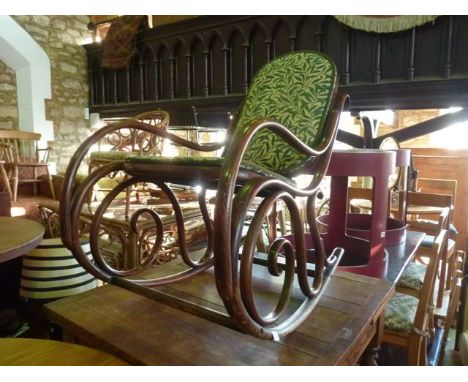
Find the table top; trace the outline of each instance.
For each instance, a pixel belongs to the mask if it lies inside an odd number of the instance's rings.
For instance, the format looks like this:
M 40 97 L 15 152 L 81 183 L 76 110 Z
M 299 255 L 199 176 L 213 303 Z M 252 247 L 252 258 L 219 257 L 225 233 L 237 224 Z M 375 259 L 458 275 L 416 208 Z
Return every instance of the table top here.
M 405 268 L 412 260 L 424 237 L 424 233 L 414 231 L 406 230 L 406 238 L 405 243 L 392 247 L 384 247 L 388 255 L 388 266 L 385 279 L 395 285 L 399 280 Z
M 113 285 L 106 285 L 84 293 L 47 304 L 45 308 L 51 320 L 62 326 L 67 337 L 118 356 L 131 364 L 142 365 L 354 365 L 378 331 L 378 323 L 386 304 L 393 294 L 394 286 L 384 280 L 338 271 L 331 281 L 313 312 L 297 330 L 277 342 L 264 340 L 244 334 L 155 300 L 144 297 Z M 217 292 L 212 272 L 205 272 L 183 282 L 171 284 L 158 290 L 189 302 L 205 305 L 214 310 L 223 311 L 224 307 Z M 263 299 L 267 293 L 261 293 Z
M 36 247 L 41 242 L 44 232 L 44 227 L 38 222 L 22 218 L 14 217 L 0 217 L 0 263 L 10 260 L 16 257 L 20 256 Z
M 0 365 L 3 366 L 101 366 L 123 366 L 128 364 L 121 360 L 113 356 L 97 350 L 74 344 L 41 339 L 17 338 L 2 338 L 0 341 Z

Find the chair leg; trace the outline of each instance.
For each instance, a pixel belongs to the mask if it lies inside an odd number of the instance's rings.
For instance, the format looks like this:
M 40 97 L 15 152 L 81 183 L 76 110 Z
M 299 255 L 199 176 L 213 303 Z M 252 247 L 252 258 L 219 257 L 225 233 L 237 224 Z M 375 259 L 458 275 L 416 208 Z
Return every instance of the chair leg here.
M 459 307 L 461 286 L 461 279 L 463 276 L 463 269 L 464 255 L 463 251 L 458 251 L 453 255 L 454 261 L 452 262 L 453 266 L 452 272 L 448 275 L 452 275 L 451 279 L 451 288 L 450 299 L 448 308 L 447 315 L 444 321 L 444 331 L 442 343 L 442 351 L 440 361 L 444 360 L 443 359 L 446 344 L 447 344 L 449 332 L 451 327 L 455 320 L 456 315 Z
M 427 337 L 415 333 L 411 333 L 408 338 L 407 346 L 408 366 L 425 366 L 428 364 L 427 355 L 427 347 L 428 343 L 427 341 Z
M 46 167 L 46 172 L 49 186 L 52 198 L 53 199 L 55 200 L 55 195 L 54 188 L 51 175 L 50 174 L 48 167 Z
M 444 256 L 441 260 L 440 277 L 439 275 L 438 287 L 437 302 L 436 304 L 438 308 L 441 308 L 443 304 L 443 297 L 445 289 L 445 281 L 447 277 L 447 261 L 445 253 Z
M 19 172 L 18 170 L 18 166 L 16 166 L 14 167 L 13 182 L 13 201 L 15 201 L 17 200 L 18 182 L 19 182 L 18 177 Z
M 422 346 L 422 342 L 425 342 L 421 336 L 415 334 L 411 334 L 408 340 L 408 346 L 407 350 L 408 354 L 408 366 L 416 366 L 420 365 L 421 361 L 421 350 L 423 350 Z
M 3 165 L 4 164 L 0 162 L 0 174 L 3 180 L 4 186 L 9 194 L 10 200 L 12 197 L 12 191 L 10 185 L 10 181 L 6 171 Z
M 451 290 L 452 287 L 453 277 L 450 277 L 455 274 L 455 270 L 457 262 L 458 255 L 457 251 L 454 250 L 450 252 L 452 253 L 448 253 L 448 267 L 446 280 L 445 287 L 446 290 Z
M 419 356 L 418 365 L 421 366 L 426 366 L 428 365 L 427 352 L 427 338 L 425 337 L 424 336 L 420 342 Z
M 37 183 L 35 182 L 33 182 L 33 195 L 36 196 L 37 194 Z M 37 179 L 37 170 L 35 166 L 33 168 L 33 180 L 36 181 Z

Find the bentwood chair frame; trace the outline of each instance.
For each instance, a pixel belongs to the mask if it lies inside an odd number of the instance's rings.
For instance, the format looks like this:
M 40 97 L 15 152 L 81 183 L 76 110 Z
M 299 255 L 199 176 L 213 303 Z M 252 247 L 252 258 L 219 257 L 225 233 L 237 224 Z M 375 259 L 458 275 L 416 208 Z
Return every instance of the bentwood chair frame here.
M 295 52 L 278 57 L 271 61 L 255 75 L 237 118 L 225 144 L 200 144 L 188 141 L 161 129 L 154 133 L 176 144 L 207 153 L 225 147 L 223 157 L 186 157 L 168 158 L 152 156 L 129 158 L 123 163 L 113 163 L 95 170 L 76 192 L 72 193 L 75 175 L 81 162 L 92 145 L 111 131 L 125 127 L 151 132 L 153 126 L 132 120 L 106 126 L 83 143 L 72 159 L 66 173 L 61 200 L 61 225 L 63 241 L 87 270 L 102 280 L 148 295 L 158 293 L 144 286 L 159 286 L 189 278 L 214 266 L 216 285 L 227 313 L 217 312 L 201 307 L 189 307 L 207 318 L 262 338 L 270 339 L 290 333 L 305 320 L 316 305 L 337 266 L 344 251 L 338 248 L 326 254 L 317 228 L 314 209 L 316 195 L 329 163 L 336 134 L 340 113 L 347 103 L 348 97 L 337 92 L 337 70 L 329 58 L 318 52 Z M 152 182 L 165 192 L 171 201 L 177 221 L 181 257 L 189 269 L 160 279 L 142 280 L 134 276 L 151 264 L 151 258 L 133 269 L 118 272 L 105 264 L 100 254 L 97 236 L 102 215 L 114 196 L 127 187 L 139 182 Z M 276 306 L 266 315 L 260 314 L 255 303 L 253 288 L 255 280 L 253 269 L 257 239 L 263 224 L 271 209 L 278 201 L 283 201 L 289 211 L 295 244 L 280 236 L 270 244 L 267 254 L 268 270 L 272 276 L 285 275 Z M 190 185 L 203 185 L 198 199 L 208 234 L 205 256 L 198 260 L 191 259 L 185 243 L 183 214 L 176 197 L 167 183 Z M 91 244 L 95 263 L 89 262 L 79 246 L 79 212 L 85 200 L 85 195 L 102 176 L 123 169 L 129 177 L 106 196 L 96 214 L 91 229 Z M 295 201 L 295 197 L 306 197 L 308 230 L 314 244 L 315 268 L 312 281 L 306 264 L 311 255 L 306 248 L 304 226 Z M 162 225 L 156 211 L 146 208 L 132 216 L 134 222 L 144 212 L 152 215 L 158 232 L 158 239 L 151 254 L 156 254 L 161 246 Z M 207 213 L 206 189 L 217 189 L 214 222 Z M 292 312 L 288 309 L 295 276 L 303 297 Z M 249 225 L 246 237 L 243 232 L 249 207 L 258 196 L 263 199 Z M 311 183 L 299 189 L 291 178 L 300 174 L 313 175 Z M 280 257 L 284 259 L 284 263 L 278 263 Z

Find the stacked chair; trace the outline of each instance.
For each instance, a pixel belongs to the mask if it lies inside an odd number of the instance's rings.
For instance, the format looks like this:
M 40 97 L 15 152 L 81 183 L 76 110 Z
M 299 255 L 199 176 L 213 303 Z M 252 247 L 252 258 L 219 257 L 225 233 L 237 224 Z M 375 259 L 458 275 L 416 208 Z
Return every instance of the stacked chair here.
M 98 168 L 110 163 L 121 162 L 130 157 L 135 156 L 160 156 L 163 151 L 164 140 L 161 136 L 150 131 L 143 131 L 125 127 L 112 131 L 106 135 L 98 142 L 99 146 L 110 147 L 106 150 L 95 151 L 90 154 L 88 171 L 91 172 Z M 153 126 L 153 130 L 167 130 L 170 118 L 168 113 L 162 110 L 156 110 L 137 115 L 134 119 L 147 124 Z M 117 172 L 109 175 L 107 179 L 101 180 L 100 185 L 111 184 L 116 184 L 111 180 L 117 176 Z M 131 188 L 125 189 L 126 202 L 127 206 L 130 202 Z
M 434 342 L 434 346 L 439 347 L 435 333 L 435 327 L 444 328 L 442 339 L 442 349 L 446 345 L 448 333 L 453 322 L 459 299 L 458 287 L 459 281 L 459 271 L 464 255 L 462 251 L 455 252 L 454 228 L 451 229 L 451 219 L 453 212 L 453 196 L 449 194 L 439 194 L 420 192 L 408 192 L 407 200 L 409 208 L 422 207 L 431 209 L 438 212 L 433 220 L 425 218 L 425 216 L 414 216 L 407 219 L 409 229 L 424 232 L 425 236 L 413 262 L 409 264 L 403 273 L 397 285 L 397 293 L 404 294 L 406 299 L 417 298 L 421 304 L 425 304 L 425 297 L 429 285 L 426 284 L 428 272 L 432 270 L 431 265 L 435 262 L 434 292 L 426 308 L 430 313 L 429 327 L 427 328 L 425 342 Z M 427 362 L 426 350 L 420 349 L 419 360 L 413 357 L 408 360 L 422 364 Z M 440 246 L 437 241 L 441 241 Z
M 28 184 L 33 186 L 34 196 L 38 193 L 38 185 L 43 180 L 39 177 L 41 171 L 46 177 L 52 199 L 56 199 L 48 165 L 49 155 L 53 147 L 39 148 L 39 142 L 42 134 L 30 132 L 11 130 L 0 130 L 0 175 L 4 184 L 5 189 L 10 193 L 13 201 L 17 201 L 18 187 L 22 184 Z
M 407 351 L 407 364 L 415 366 L 418 365 L 427 365 L 427 355 L 428 341 L 432 336 L 433 308 L 434 289 L 439 262 L 440 257 L 445 248 L 448 231 L 442 229 L 433 242 L 431 248 L 431 252 L 422 283 L 417 297 L 407 294 L 397 292 L 387 305 L 384 320 L 384 328 L 383 343 L 403 348 Z

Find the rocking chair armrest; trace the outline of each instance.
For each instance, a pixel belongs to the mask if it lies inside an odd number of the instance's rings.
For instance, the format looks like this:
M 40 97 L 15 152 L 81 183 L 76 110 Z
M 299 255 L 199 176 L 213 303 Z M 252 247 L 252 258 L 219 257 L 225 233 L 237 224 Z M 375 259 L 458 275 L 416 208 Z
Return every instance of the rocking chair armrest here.
M 284 125 L 277 121 L 269 118 L 257 118 L 252 120 L 247 130 L 243 130 L 243 136 L 239 137 L 239 144 L 238 149 L 244 151 L 247 147 L 254 135 L 266 128 L 280 137 L 292 147 L 303 154 L 315 156 L 320 154 L 325 150 L 315 150 L 304 143 Z

